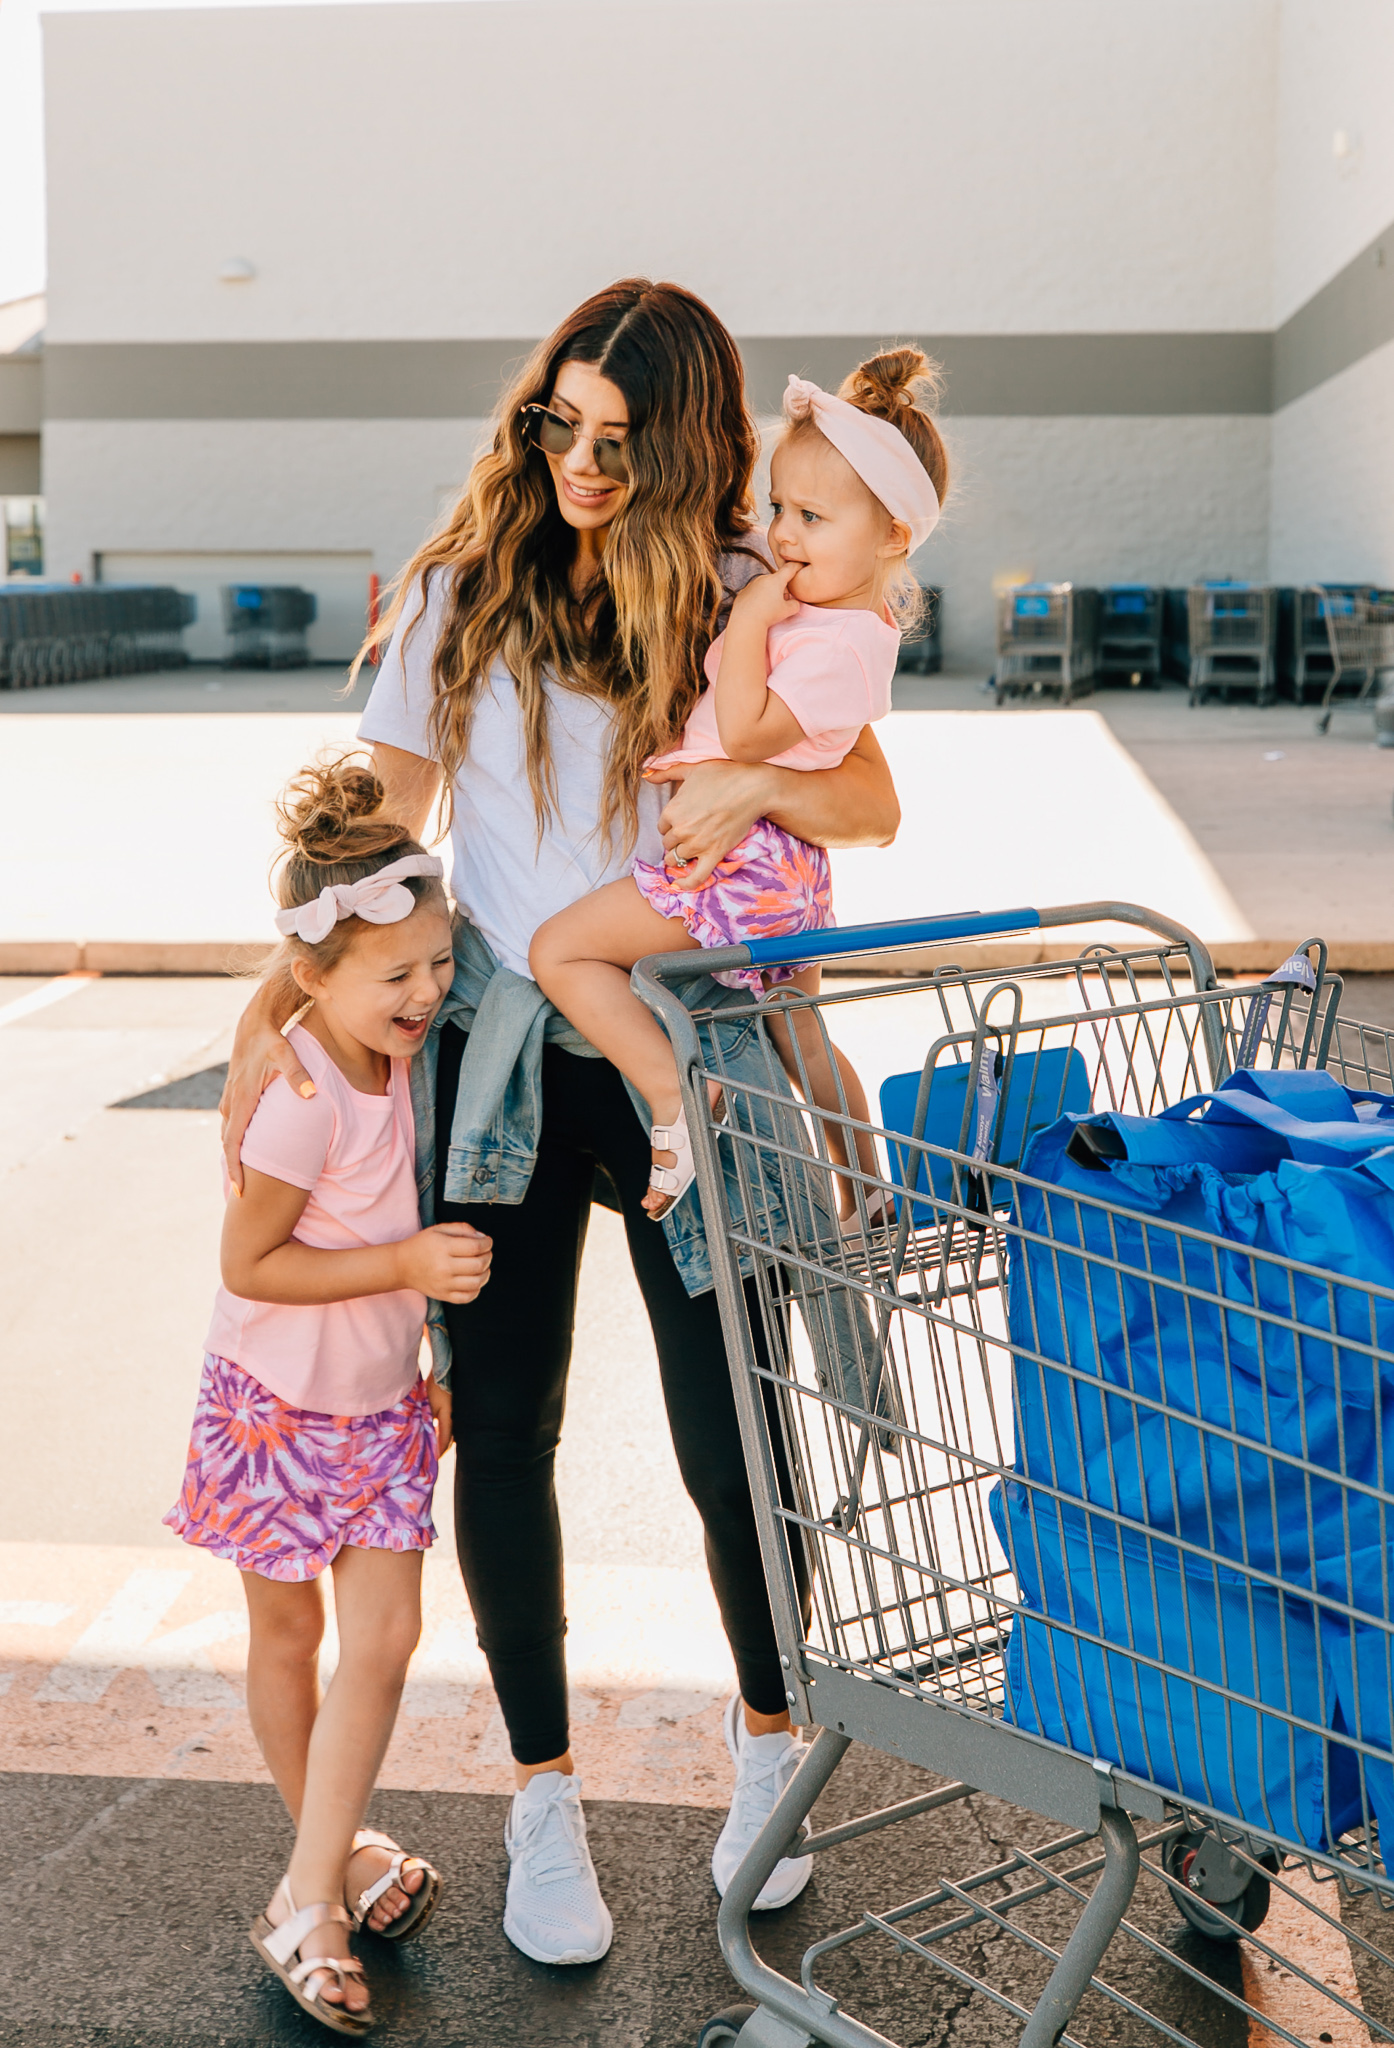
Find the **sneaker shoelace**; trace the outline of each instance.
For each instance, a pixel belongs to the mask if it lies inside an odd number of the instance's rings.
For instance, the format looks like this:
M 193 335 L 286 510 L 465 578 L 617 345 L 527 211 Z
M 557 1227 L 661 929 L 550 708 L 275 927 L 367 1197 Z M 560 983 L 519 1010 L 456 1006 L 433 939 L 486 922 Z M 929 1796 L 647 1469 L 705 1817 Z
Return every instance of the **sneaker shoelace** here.
M 751 1840 L 761 1830 L 801 1760 L 801 1746 L 792 1744 L 782 1754 L 762 1761 L 744 1749 L 741 1754 L 733 1803 L 733 1816 L 744 1835 Z
M 574 1796 L 561 1795 L 535 1807 L 524 1807 L 522 1816 L 514 1830 L 514 1840 L 529 1884 L 552 1883 L 583 1877 L 586 1873 L 586 1863 L 580 1836 L 581 1817 Z

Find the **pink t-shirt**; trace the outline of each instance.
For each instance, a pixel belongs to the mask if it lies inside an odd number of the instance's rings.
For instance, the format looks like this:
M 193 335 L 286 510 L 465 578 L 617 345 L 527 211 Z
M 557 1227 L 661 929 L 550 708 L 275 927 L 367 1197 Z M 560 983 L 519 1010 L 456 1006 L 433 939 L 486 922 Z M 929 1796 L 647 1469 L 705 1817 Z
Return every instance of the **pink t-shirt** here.
M 804 738 L 769 760 L 771 765 L 807 770 L 838 767 L 865 725 L 888 714 L 901 639 L 897 628 L 871 611 L 834 609 L 801 604 L 795 617 L 777 622 L 768 632 L 768 689 L 784 701 L 804 732 Z M 688 720 L 681 746 L 653 758 L 651 768 L 728 758 L 719 737 L 714 690 L 726 635 L 715 638 L 703 662 L 708 684 Z
M 318 1091 L 304 1100 L 279 1076 L 264 1092 L 241 1146 L 243 1164 L 310 1193 L 293 1235 L 297 1242 L 340 1251 L 402 1241 L 420 1230 L 408 1061 L 392 1060 L 388 1093 L 378 1097 L 355 1091 L 311 1033 L 295 1025 L 287 1035 Z M 219 1287 L 205 1349 L 240 1365 L 270 1391 L 295 1407 L 326 1414 L 351 1416 L 375 1413 L 400 1402 L 414 1383 L 427 1300 L 421 1292 L 404 1290 L 321 1305 L 266 1304 L 244 1300 Z

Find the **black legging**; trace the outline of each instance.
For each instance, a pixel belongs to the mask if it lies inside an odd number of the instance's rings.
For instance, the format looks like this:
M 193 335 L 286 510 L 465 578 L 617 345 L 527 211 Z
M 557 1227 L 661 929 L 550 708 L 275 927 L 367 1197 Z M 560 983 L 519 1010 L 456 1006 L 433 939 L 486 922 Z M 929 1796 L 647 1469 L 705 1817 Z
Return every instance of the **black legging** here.
M 782 1714 L 786 1702 L 715 1294 L 688 1298 L 660 1229 L 640 1208 L 652 1160 L 649 1146 L 618 1071 L 604 1059 L 579 1057 L 548 1045 L 543 1056 L 543 1128 L 538 1160 L 525 1200 L 519 1205 L 436 1204 L 437 1220 L 466 1220 L 493 1238 L 492 1278 L 473 1304 L 446 1309 L 452 1342 L 458 1553 L 479 1636 L 517 1761 L 530 1765 L 561 1756 L 568 1746 L 562 1546 L 553 1474 L 571 1350 L 577 1283 L 596 1168 L 606 1168 L 620 1198 L 633 1264 L 653 1330 L 672 1437 L 682 1478 L 703 1522 L 708 1566 L 745 1701 L 759 1714 Z M 446 1158 L 465 1035 L 446 1025 L 439 1054 L 437 1162 Z M 795 1554 L 798 1582 L 804 1598 L 803 1559 Z M 750 1320 L 761 1347 L 759 1311 Z

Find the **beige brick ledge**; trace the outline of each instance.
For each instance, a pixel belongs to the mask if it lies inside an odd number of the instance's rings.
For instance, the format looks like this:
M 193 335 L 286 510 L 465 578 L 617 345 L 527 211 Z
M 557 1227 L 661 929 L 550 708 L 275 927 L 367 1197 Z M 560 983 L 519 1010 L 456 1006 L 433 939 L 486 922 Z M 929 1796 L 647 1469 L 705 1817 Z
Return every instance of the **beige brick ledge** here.
M 0 974 L 27 975 L 66 973 L 81 970 L 144 976 L 244 974 L 254 970 L 274 948 L 263 941 L 127 941 L 0 941 Z M 1076 958 L 1081 940 L 1045 941 L 1021 939 L 880 954 L 839 962 L 838 972 L 910 974 L 928 972 L 951 961 L 968 969 L 1001 969 Z M 1231 973 L 1264 973 L 1280 965 L 1302 933 L 1283 938 L 1214 941 L 1209 946 L 1218 971 Z M 1394 973 L 1394 939 L 1332 941 L 1328 965 L 1337 972 Z M 1138 933 L 1136 944 L 1146 946 L 1146 934 Z

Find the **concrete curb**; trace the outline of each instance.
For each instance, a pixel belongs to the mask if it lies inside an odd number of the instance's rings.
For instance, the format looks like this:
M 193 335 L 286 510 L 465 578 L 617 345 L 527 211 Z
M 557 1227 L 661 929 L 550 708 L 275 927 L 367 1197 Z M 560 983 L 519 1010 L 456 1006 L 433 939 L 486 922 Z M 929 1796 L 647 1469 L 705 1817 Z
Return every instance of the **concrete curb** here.
M 255 972 L 276 947 L 269 941 L 193 941 L 189 942 L 56 940 L 52 941 L 0 941 L 0 975 L 53 975 L 85 970 L 114 975 L 242 975 Z M 837 972 L 908 974 L 927 973 L 952 962 L 965 967 L 1008 970 L 1020 966 L 1075 959 L 1087 940 L 1031 941 L 964 944 L 852 958 L 839 963 Z M 1207 943 L 1218 970 L 1231 973 L 1268 972 L 1282 963 L 1305 934 L 1296 931 L 1285 939 L 1220 940 Z M 1328 965 L 1336 972 L 1394 973 L 1394 940 L 1330 941 Z M 1146 945 L 1146 934 L 1138 933 L 1136 944 Z

